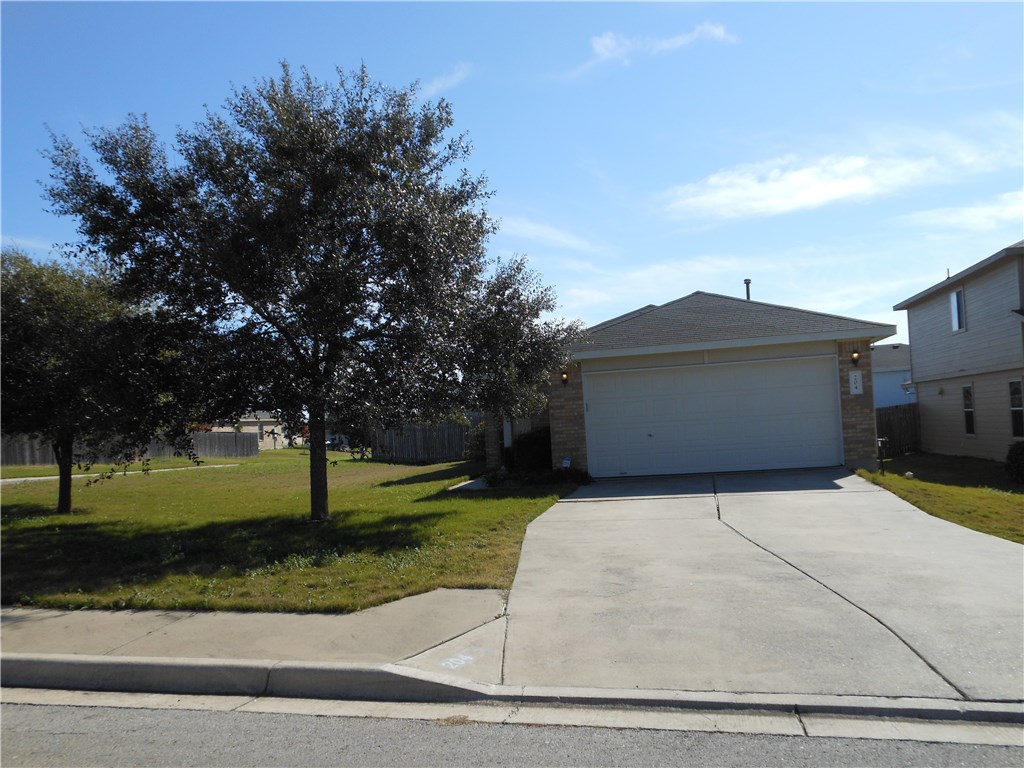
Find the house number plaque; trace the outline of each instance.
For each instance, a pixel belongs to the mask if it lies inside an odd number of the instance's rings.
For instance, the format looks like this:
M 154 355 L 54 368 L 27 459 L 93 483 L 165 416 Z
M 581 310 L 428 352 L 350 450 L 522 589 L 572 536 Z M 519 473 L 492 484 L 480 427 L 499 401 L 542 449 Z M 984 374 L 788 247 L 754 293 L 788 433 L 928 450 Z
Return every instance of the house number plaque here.
M 851 395 L 863 395 L 863 380 L 861 371 L 850 371 L 849 375 L 850 379 L 850 391 Z

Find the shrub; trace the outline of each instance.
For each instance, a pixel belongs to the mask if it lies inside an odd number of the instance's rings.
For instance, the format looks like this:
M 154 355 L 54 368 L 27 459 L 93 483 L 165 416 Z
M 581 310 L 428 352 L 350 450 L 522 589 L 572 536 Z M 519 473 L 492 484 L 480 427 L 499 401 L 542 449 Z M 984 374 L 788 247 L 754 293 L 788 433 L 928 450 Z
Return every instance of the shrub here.
M 537 473 L 550 471 L 552 463 L 550 427 L 542 427 L 516 437 L 504 456 L 506 469 L 519 473 Z
M 1006 458 L 1005 465 L 1005 470 L 1013 480 L 1020 483 L 1024 483 L 1024 441 L 1020 441 L 1012 444 L 1009 449 Z
M 465 460 L 480 462 L 484 461 L 486 456 L 486 430 L 488 426 L 487 422 L 481 422 L 470 428 L 466 441 L 464 453 Z

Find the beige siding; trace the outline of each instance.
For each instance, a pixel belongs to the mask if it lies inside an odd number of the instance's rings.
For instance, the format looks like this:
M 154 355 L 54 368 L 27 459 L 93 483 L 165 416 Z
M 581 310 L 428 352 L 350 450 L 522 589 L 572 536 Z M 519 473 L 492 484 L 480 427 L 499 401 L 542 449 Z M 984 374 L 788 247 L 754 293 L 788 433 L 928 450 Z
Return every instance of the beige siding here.
M 729 362 L 765 360 L 835 354 L 836 348 L 834 340 L 808 343 L 770 345 L 651 355 L 625 356 L 588 360 L 583 361 L 583 370 L 588 373 L 605 371 L 710 364 Z
M 918 405 L 920 414 L 922 451 L 951 455 L 972 456 L 1002 461 L 1006 456 L 1009 445 L 1013 442 L 1009 400 L 1009 383 L 1011 379 L 1021 380 L 1024 370 L 1019 369 L 1004 372 L 960 377 L 928 382 L 918 386 Z M 962 398 L 962 387 L 972 385 L 974 389 L 975 419 L 975 436 L 966 435 Z
M 1019 315 L 1011 311 L 1020 307 L 1019 272 L 1022 268 L 1020 258 L 1010 259 L 980 275 L 972 276 L 962 283 L 949 282 L 948 290 L 941 291 L 909 309 L 908 316 L 914 381 L 922 382 L 946 377 L 1024 367 L 1024 326 Z M 964 291 L 966 327 L 961 331 L 952 331 L 950 293 L 962 287 Z

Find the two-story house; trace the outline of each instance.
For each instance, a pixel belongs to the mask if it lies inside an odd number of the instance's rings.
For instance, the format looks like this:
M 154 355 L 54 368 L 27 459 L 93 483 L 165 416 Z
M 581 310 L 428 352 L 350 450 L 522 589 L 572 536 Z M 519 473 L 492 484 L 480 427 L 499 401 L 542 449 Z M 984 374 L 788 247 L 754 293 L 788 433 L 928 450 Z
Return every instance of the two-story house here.
M 1003 460 L 1012 442 L 1024 439 L 1024 264 L 1024 239 L 894 306 L 895 311 L 908 310 L 912 376 L 919 406 L 922 451 Z

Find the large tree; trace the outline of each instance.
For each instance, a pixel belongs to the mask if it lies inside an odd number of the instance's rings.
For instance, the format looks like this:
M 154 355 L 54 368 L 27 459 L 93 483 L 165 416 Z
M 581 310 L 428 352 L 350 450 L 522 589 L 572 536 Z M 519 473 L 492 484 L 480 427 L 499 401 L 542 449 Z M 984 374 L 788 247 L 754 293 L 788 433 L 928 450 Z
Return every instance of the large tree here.
M 69 269 L 57 263 L 37 264 L 17 249 L 4 249 L 0 258 L 0 285 L 3 295 L 0 341 L 2 391 L 0 419 L 4 433 L 37 436 L 52 446 L 59 469 L 58 513 L 71 511 L 71 475 L 73 464 L 92 464 L 102 457 L 116 464 L 129 462 L 144 454 L 151 441 L 161 440 L 188 454 L 191 450 L 188 427 L 191 422 L 232 415 L 223 398 L 238 400 L 233 387 L 213 370 L 226 355 L 218 351 L 219 338 L 205 338 L 195 323 L 170 316 L 157 309 L 126 306 L 113 294 L 111 281 L 100 274 L 82 269 Z
M 279 76 L 233 91 L 223 107 L 189 129 L 178 129 L 172 160 L 144 118 L 132 116 L 119 127 L 88 132 L 86 152 L 64 137 L 54 137 L 49 156 L 54 166 L 47 192 L 56 212 L 77 217 L 84 246 L 104 255 L 120 283 L 134 296 L 200 319 L 233 336 L 233 347 L 262 362 L 269 405 L 293 423 L 309 419 L 311 515 L 315 521 L 328 518 L 325 430 L 326 415 L 368 412 L 383 423 L 453 411 L 464 401 L 469 308 L 486 281 L 485 241 L 495 228 L 483 205 L 490 194 L 483 179 L 463 167 L 471 149 L 462 136 L 450 136 L 454 118 L 447 102 L 418 102 L 415 87 L 398 91 L 371 80 L 364 69 L 351 76 L 339 70 L 335 84 L 316 82 L 305 70 L 296 78 L 285 63 Z

